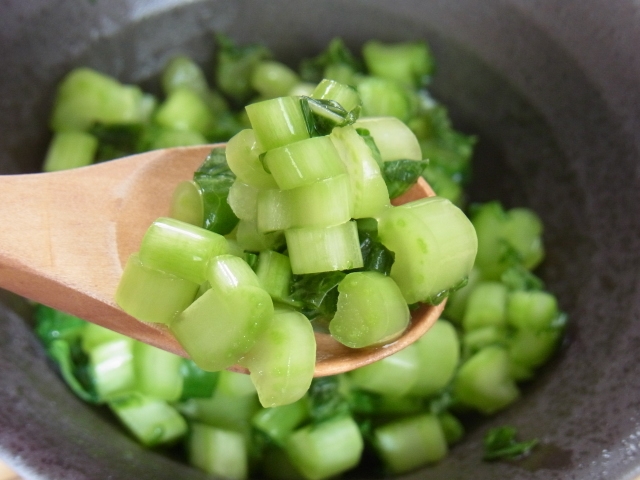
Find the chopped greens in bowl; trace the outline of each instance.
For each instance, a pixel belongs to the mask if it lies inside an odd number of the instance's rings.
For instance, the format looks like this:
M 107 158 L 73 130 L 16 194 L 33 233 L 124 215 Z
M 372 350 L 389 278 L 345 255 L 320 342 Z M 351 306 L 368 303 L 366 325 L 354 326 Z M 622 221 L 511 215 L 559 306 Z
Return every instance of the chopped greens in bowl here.
M 417 343 L 382 361 L 340 376 L 313 379 L 307 392 L 294 401 L 270 408 L 261 407 L 251 378 L 226 371 L 206 372 L 193 363 L 40 305 L 36 312 L 36 332 L 72 389 L 85 401 L 107 405 L 137 440 L 148 447 L 184 445 L 190 463 L 201 470 L 230 478 L 245 478 L 257 474 L 277 478 L 285 472 L 311 479 L 327 478 L 356 467 L 361 459 L 374 454 L 380 471 L 399 474 L 440 461 L 464 435 L 464 421 L 474 414 L 491 415 L 508 407 L 521 396 L 519 383 L 528 381 L 553 354 L 562 339 L 566 319 L 555 298 L 532 271 L 544 258 L 541 220 L 528 208 L 505 209 L 497 202 L 471 205 L 464 191 L 472 174 L 472 154 L 477 138 L 454 130 L 445 107 L 429 94 L 429 82 L 435 62 L 425 42 L 386 44 L 372 40 L 364 45 L 361 57 L 353 54 L 339 38 L 332 41 L 324 52 L 303 62 L 297 71 L 275 60 L 265 46 L 240 46 L 218 35 L 217 66 L 211 84 L 198 64 L 183 55 L 170 60 L 162 74 L 163 99 L 85 67 L 71 71 L 60 83 L 51 119 L 54 135 L 43 168 L 48 171 L 71 168 L 151 149 L 237 139 L 225 155 L 213 154 L 189 183 L 176 191 L 172 216 L 191 219 L 212 234 L 225 235 L 240 246 L 238 255 L 223 259 L 226 270 L 241 255 L 248 269 L 246 277 L 264 279 L 271 297 L 283 305 L 294 306 L 318 328 L 328 328 L 341 310 L 340 295 L 356 282 L 345 279 L 395 278 L 401 283 L 414 275 L 411 259 L 397 253 L 398 242 L 388 241 L 392 224 L 403 221 L 402 215 L 384 222 L 371 221 L 366 201 L 359 203 L 363 212 L 352 225 L 361 272 L 314 271 L 315 266 L 294 265 L 295 240 L 284 243 L 278 219 L 265 218 L 260 230 L 244 202 L 250 186 L 267 185 L 276 174 L 278 142 L 256 159 L 264 168 L 256 172 L 234 166 L 229 150 L 251 149 L 246 131 L 266 118 L 255 113 L 271 99 L 299 97 L 303 138 L 335 135 L 344 149 L 355 137 L 379 170 L 387 196 L 397 197 L 422 175 L 442 198 L 466 211 L 478 236 L 478 256 L 469 277 L 427 298 L 408 288 L 407 303 L 427 300 L 437 304 L 449 296 L 443 318 Z M 181 286 L 186 296 L 213 296 L 199 275 Z M 332 81 L 329 100 L 313 94 L 319 82 Z M 241 298 L 261 298 L 252 285 L 246 287 Z M 293 313 L 284 308 L 275 314 L 288 319 Z M 516 443 L 512 436 L 501 443 L 506 448 Z M 417 142 L 404 142 L 408 131 Z M 260 139 L 262 144 L 272 142 L 273 136 Z M 161 255 L 158 262 L 172 261 Z

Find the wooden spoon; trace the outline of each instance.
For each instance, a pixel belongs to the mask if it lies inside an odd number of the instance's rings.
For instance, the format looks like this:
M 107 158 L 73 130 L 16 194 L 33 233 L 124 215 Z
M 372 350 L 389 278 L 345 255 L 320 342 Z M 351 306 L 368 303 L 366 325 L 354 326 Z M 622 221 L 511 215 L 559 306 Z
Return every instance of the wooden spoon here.
M 191 179 L 194 172 L 210 151 L 213 146 L 197 146 L 154 151 L 88 167 L 52 173 L 0 176 L 0 287 L 38 302 L 66 312 L 181 356 L 188 356 L 169 330 L 162 324 L 143 323 L 124 313 L 114 302 L 114 296 L 125 262 L 131 253 L 138 251 L 145 231 L 156 218 L 167 215 L 173 190 L 179 181 Z M 316 334 L 318 348 L 315 376 L 324 376 L 349 371 L 383 358 L 411 344 L 426 332 L 440 315 L 444 307 L 444 302 L 438 306 L 424 306 L 413 312 L 410 326 L 398 340 L 386 345 L 361 349 L 352 349 L 344 346 L 327 334 Z M 421 179 L 413 188 L 392 203 L 399 204 L 434 194 L 427 183 Z M 240 367 L 233 367 L 237 371 L 245 371 Z

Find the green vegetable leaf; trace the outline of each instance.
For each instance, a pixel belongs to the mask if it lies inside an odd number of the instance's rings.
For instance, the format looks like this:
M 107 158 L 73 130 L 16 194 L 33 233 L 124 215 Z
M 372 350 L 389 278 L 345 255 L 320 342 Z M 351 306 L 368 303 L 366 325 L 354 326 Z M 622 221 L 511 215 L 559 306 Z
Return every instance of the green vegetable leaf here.
M 35 333 L 46 348 L 54 341 L 59 340 L 63 340 L 67 342 L 72 342 L 78 339 L 86 326 L 87 322 L 79 318 L 43 305 L 38 305 L 35 310 L 34 314 L 36 324 Z
M 459 182 L 454 179 L 450 174 L 438 165 L 434 165 L 430 163 L 423 171 L 422 175 L 439 197 L 440 196 L 446 198 L 456 205 L 461 206 L 464 201 L 464 192 Z
M 294 275 L 292 281 L 291 296 L 291 300 L 301 304 L 301 312 L 311 320 L 319 317 L 326 318 L 332 318 L 336 311 L 337 307 L 338 291 L 337 289 L 338 285 L 346 275 L 344 272 L 338 271 L 313 274 L 301 275 Z
M 411 88 L 417 88 L 428 83 L 435 70 L 434 59 L 426 42 L 422 41 L 389 44 L 371 40 L 364 44 L 362 51 L 365 62 L 371 75 L 399 82 Z
M 340 381 L 338 376 L 327 376 L 323 377 L 314 378 L 308 391 L 309 411 L 310 417 L 313 423 L 319 423 L 339 416 L 348 415 L 350 412 L 349 402 L 341 392 L 340 387 Z
M 317 83 L 322 79 L 327 77 L 327 71 L 336 68 L 343 68 L 351 72 L 360 72 L 363 70 L 362 65 L 346 46 L 341 38 L 334 38 L 324 52 L 313 58 L 303 60 L 300 66 L 300 74 L 302 79 L 308 82 Z M 331 78 L 338 81 L 345 79 Z M 341 82 L 349 84 L 349 82 Z
M 256 253 L 250 252 L 244 252 L 244 259 L 249 266 L 254 270 L 257 268 L 258 259 L 258 255 Z
M 240 117 L 229 112 L 223 112 L 216 115 L 211 131 L 207 135 L 207 139 L 212 142 L 225 142 L 227 141 L 241 130 L 248 127 L 244 124 L 243 124 Z
M 436 396 L 428 401 L 428 408 L 431 413 L 435 415 L 440 415 L 446 412 L 454 405 L 455 401 L 452 392 L 452 387 L 453 386 L 449 385 Z
M 318 318 L 329 319 L 333 317 L 337 308 L 338 286 L 347 273 L 340 271 L 300 275 L 293 276 L 290 300 L 295 304 L 299 305 L 303 314 L 311 320 Z M 377 234 L 377 222 L 373 219 L 359 219 L 358 224 L 358 231 L 364 266 L 356 271 L 375 271 L 388 275 L 394 260 L 394 254 L 378 241 Z
M 96 161 L 101 162 L 119 158 L 141 152 L 145 149 L 143 144 L 146 132 L 145 127 L 141 124 L 108 124 L 97 123 L 90 128 L 88 133 L 92 134 L 97 138 L 99 143 L 98 150 L 96 154 Z
M 354 415 L 373 415 L 377 406 L 380 401 L 380 395 L 372 392 L 368 392 L 364 390 L 351 388 L 347 397 L 350 410 Z
M 422 107 L 420 114 L 409 121 L 409 125 L 419 140 L 422 151 L 423 157 L 429 159 L 431 166 L 440 168 L 449 177 L 457 183 L 466 183 L 470 177 L 470 165 L 474 146 L 477 141 L 476 137 L 463 134 L 453 129 L 446 107 L 437 104 L 423 92 L 423 103 L 427 104 Z
M 94 389 L 87 356 L 81 349 L 81 337 L 85 329 L 87 322 L 79 318 L 43 305 L 38 305 L 35 310 L 35 332 L 38 337 L 45 347 L 48 355 L 57 365 L 61 375 L 70 388 L 83 400 L 93 403 L 100 403 L 100 399 Z
M 515 437 L 517 432 L 515 428 L 510 426 L 504 426 L 489 430 L 485 436 L 484 441 L 484 454 L 483 459 L 489 461 L 495 460 L 512 459 L 529 454 L 534 447 L 540 442 L 536 439 L 522 442 L 518 442 Z
M 422 172 L 429 163 L 427 160 L 418 161 L 410 160 L 397 160 L 393 161 L 384 162 L 382 169 L 382 174 L 388 189 L 390 198 L 395 198 L 401 195 L 409 189 L 417 180 L 421 176 Z
M 216 37 L 216 42 L 218 49 L 216 75 L 216 83 L 221 91 L 237 102 L 241 103 L 245 102 L 255 93 L 251 84 L 251 77 L 254 69 L 259 62 L 272 57 L 270 50 L 262 45 L 255 44 L 243 46 L 238 46 L 228 37 L 219 33 Z
M 201 188 L 204 211 L 204 228 L 222 235 L 227 234 L 233 230 L 239 221 L 231 209 L 227 201 L 230 187 L 235 180 L 235 176 L 228 166 L 226 161 L 225 148 L 218 147 L 213 149 L 203 163 L 194 174 L 193 180 Z
M 389 250 L 377 239 L 377 235 L 370 232 L 363 231 L 359 231 L 360 244 L 364 265 L 360 270 L 365 271 L 374 271 L 385 275 L 389 275 L 391 268 L 395 259 L 393 252 Z
M 194 173 L 194 181 L 202 177 L 209 177 L 226 176 L 235 180 L 235 176 L 228 166 L 226 160 L 226 151 L 224 147 L 217 147 L 212 149 L 208 156 L 200 166 Z
M 192 398 L 210 398 L 212 395 L 218 382 L 219 372 L 210 372 L 200 369 L 191 359 L 183 359 L 180 368 L 180 374 L 183 380 L 183 386 L 180 400 L 183 401 Z
M 459 282 L 449 289 L 443 290 L 429 297 L 422 300 L 422 303 L 433 305 L 438 305 L 456 291 L 462 288 L 468 284 L 468 277 L 463 277 Z
M 273 439 L 266 433 L 256 428 L 252 428 L 249 435 L 251 435 L 249 445 L 248 452 L 249 459 L 252 464 L 256 464 L 264 458 L 266 452 L 270 449 L 277 448 L 277 446 Z
M 309 415 L 312 424 L 317 424 L 340 417 L 351 415 L 356 422 L 365 440 L 369 441 L 373 440 L 373 422 L 372 418 L 380 395 L 357 389 L 347 389 L 341 384 L 340 375 L 315 378 L 312 382 L 308 394 Z
M 47 352 L 54 361 L 58 365 L 60 373 L 64 380 L 74 393 L 86 402 L 98 404 L 103 403 L 93 387 L 93 383 L 89 371 L 88 359 L 82 355 L 78 355 L 79 348 L 74 349 L 68 340 L 53 340 L 47 348 Z M 79 347 L 79 342 L 75 343 Z
M 356 131 L 360 137 L 362 137 L 365 142 L 369 148 L 375 160 L 382 169 L 383 165 L 382 157 L 373 137 L 370 134 L 370 130 L 362 128 L 357 128 Z
M 500 280 L 511 290 L 544 290 L 544 281 L 521 265 L 517 265 L 507 269 L 501 276 Z
M 324 136 L 330 134 L 334 127 L 341 127 L 353 124 L 357 120 L 359 112 L 359 107 L 349 112 L 344 109 L 338 102 L 331 100 L 314 99 L 303 95 L 300 99 L 301 109 L 303 113 L 308 132 L 311 137 Z

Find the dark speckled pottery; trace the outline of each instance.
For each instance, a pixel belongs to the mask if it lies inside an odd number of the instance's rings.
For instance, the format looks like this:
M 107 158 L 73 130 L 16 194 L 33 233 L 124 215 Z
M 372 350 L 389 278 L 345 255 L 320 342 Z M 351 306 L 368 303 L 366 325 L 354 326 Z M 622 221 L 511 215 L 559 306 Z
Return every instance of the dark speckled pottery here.
M 221 30 L 241 42 L 264 42 L 291 64 L 322 49 L 337 34 L 355 49 L 370 37 L 388 41 L 424 38 L 430 41 L 438 61 L 438 73 L 433 85 L 434 94 L 448 105 L 459 128 L 479 135 L 473 196 L 477 201 L 499 198 L 511 206 L 529 205 L 543 216 L 548 256 L 541 273 L 572 319 L 568 339 L 561 353 L 525 391 L 525 397 L 506 412 L 480 423 L 443 463 L 406 478 L 495 480 L 500 479 L 634 479 L 640 470 L 640 4 L 635 0 L 411 0 L 381 1 L 191 0 L 4 0 L 0 6 L 0 174 L 38 171 L 48 138 L 46 123 L 56 82 L 74 65 L 90 65 L 128 82 L 142 82 L 153 89 L 155 76 L 168 57 L 183 51 L 206 64 L 212 56 L 212 32 Z M 0 296 L 0 456 L 27 479 L 93 480 L 204 479 L 204 474 L 138 446 L 101 412 L 82 404 L 65 388 L 49 365 L 28 327 L 29 309 L 25 302 L 5 293 Z M 515 424 L 523 438 L 539 438 L 543 444 L 528 459 L 515 463 L 481 463 L 481 437 L 490 426 Z

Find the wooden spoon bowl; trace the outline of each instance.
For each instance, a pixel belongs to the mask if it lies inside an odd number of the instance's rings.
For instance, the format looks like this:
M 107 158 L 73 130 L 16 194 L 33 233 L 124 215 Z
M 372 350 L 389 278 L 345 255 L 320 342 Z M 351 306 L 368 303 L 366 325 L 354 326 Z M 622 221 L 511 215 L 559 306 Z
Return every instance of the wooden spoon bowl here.
M 38 302 L 77 316 L 146 343 L 185 357 L 187 354 L 165 325 L 141 322 L 123 312 L 114 302 L 114 295 L 127 258 L 139 249 L 143 235 L 148 227 L 156 218 L 167 215 L 174 186 L 181 181 L 191 179 L 194 172 L 210 151 L 212 145 L 158 150 L 88 167 L 52 173 L 0 176 L 0 287 Z M 423 306 L 413 312 L 410 325 L 400 338 L 390 344 L 360 349 L 351 349 L 334 340 L 330 335 L 316 333 L 317 355 L 315 376 L 325 376 L 349 371 L 383 358 L 404 348 L 418 339 L 434 324 L 444 308 L 444 302 L 437 306 Z M 435 194 L 428 184 L 421 179 L 413 188 L 392 202 L 396 205 Z M 246 371 L 238 366 L 231 370 Z

